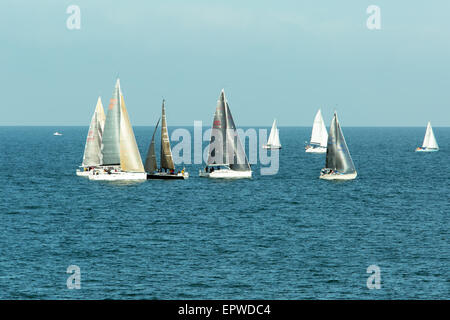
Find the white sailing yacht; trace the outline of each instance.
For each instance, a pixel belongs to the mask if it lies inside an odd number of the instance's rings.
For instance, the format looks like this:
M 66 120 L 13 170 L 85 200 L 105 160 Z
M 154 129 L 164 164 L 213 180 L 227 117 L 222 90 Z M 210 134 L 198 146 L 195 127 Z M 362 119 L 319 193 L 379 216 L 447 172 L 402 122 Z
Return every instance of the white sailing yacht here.
M 277 129 L 276 120 L 275 118 L 271 129 L 267 144 L 262 146 L 265 149 L 281 149 L 281 145 L 279 137 L 279 130 Z
M 211 178 L 252 178 L 252 173 L 251 168 L 246 156 L 245 151 L 238 136 L 233 118 L 223 89 L 222 90 L 218 100 L 213 122 L 209 150 L 209 154 L 206 168 L 199 171 L 199 176 Z
M 141 157 L 139 152 L 122 93 L 119 78 L 117 80 L 114 91 L 109 106 L 104 128 L 102 140 L 102 161 L 101 166 L 93 170 L 89 176 L 89 180 L 105 180 L 109 181 L 132 180 L 146 180 L 147 176 L 143 166 Z
M 321 170 L 320 179 L 331 180 L 351 180 L 356 178 L 357 174 L 356 170 L 351 157 L 337 117 L 337 113 L 335 111 L 331 124 L 328 138 L 326 160 L 325 168 Z
M 426 131 L 422 146 L 423 147 L 419 147 L 414 151 L 419 152 L 435 152 L 439 150 L 439 147 L 435 138 L 433 130 L 430 122 L 428 122 Z
M 162 108 L 161 142 L 160 161 L 161 167 L 157 170 L 157 163 L 155 149 L 155 134 L 160 120 L 158 119 L 155 129 L 153 133 L 152 138 L 147 155 L 145 163 L 144 168 L 147 173 L 147 179 L 187 179 L 189 176 L 188 172 L 186 172 L 184 168 L 180 172 L 176 172 L 173 160 L 167 126 L 165 108 L 165 102 L 163 99 Z
M 82 163 L 80 167 L 76 172 L 77 176 L 83 176 L 88 177 L 90 171 L 102 163 L 102 155 L 101 151 L 102 137 L 105 121 L 105 116 L 104 109 L 102 104 L 101 97 L 98 97 L 96 107 L 93 115 L 91 121 L 86 141 Z
M 327 150 L 327 144 L 328 136 L 325 124 L 320 109 L 319 109 L 314 119 L 310 143 L 309 145 L 305 147 L 307 153 L 325 153 Z

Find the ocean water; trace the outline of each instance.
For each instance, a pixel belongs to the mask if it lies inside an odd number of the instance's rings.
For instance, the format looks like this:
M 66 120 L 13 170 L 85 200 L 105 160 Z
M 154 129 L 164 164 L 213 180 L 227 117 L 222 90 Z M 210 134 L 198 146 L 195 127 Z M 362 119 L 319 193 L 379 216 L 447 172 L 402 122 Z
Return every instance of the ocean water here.
M 412 152 L 422 141 L 426 128 L 342 128 L 359 175 L 356 180 L 345 182 L 322 181 L 317 178 L 325 160 L 324 155 L 304 154 L 304 142 L 309 138 L 310 128 L 280 128 L 281 149 L 279 174 L 261 177 L 258 165 L 254 165 L 254 178 L 250 180 L 216 181 L 198 178 L 198 170 L 204 165 L 185 165 L 191 176 L 187 181 L 151 181 L 140 183 L 112 183 L 94 182 L 75 176 L 75 169 L 81 163 L 87 127 L 0 127 L 0 227 L 0 299 L 341 299 L 450 299 L 449 199 L 450 189 L 450 128 L 434 128 L 441 150 L 436 153 L 420 154 Z M 81 270 L 81 289 L 69 290 L 66 285 L 68 265 L 78 265 Z M 366 283 L 369 265 L 377 265 L 381 272 L 381 289 L 368 290 Z M 134 131 L 144 157 L 153 128 L 137 127 Z M 57 130 L 65 133 L 60 138 L 52 135 Z

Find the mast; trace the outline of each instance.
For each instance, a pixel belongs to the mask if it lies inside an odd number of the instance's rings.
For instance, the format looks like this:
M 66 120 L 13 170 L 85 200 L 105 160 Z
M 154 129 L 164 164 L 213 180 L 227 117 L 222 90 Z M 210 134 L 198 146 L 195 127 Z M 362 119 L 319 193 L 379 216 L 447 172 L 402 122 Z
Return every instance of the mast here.
M 330 126 L 330 132 L 328 136 L 327 152 L 326 157 L 326 163 L 325 167 L 332 170 L 338 171 L 343 174 L 353 173 L 357 171 L 356 170 L 351 157 L 344 137 L 338 119 L 336 111 L 335 113 Z
M 145 171 L 150 173 L 156 171 L 157 169 L 157 163 L 155 149 L 155 136 L 159 123 L 160 119 L 158 119 L 157 123 L 154 130 L 151 141 L 148 151 L 144 167 Z
M 105 117 L 101 100 L 100 96 L 97 101 L 97 104 L 93 115 L 91 121 L 86 141 L 84 153 L 83 158 L 82 166 L 86 167 L 91 166 L 99 166 L 102 162 L 102 154 L 101 150 L 103 129 Z
M 175 170 L 170 144 L 166 120 L 165 107 L 165 101 L 164 99 L 162 105 L 161 138 L 161 151 L 160 158 L 161 168 L 164 169 Z
M 120 165 L 120 124 L 121 120 L 120 99 L 120 82 L 118 78 L 109 104 L 108 111 L 105 122 L 103 134 L 101 152 L 102 150 L 102 165 Z

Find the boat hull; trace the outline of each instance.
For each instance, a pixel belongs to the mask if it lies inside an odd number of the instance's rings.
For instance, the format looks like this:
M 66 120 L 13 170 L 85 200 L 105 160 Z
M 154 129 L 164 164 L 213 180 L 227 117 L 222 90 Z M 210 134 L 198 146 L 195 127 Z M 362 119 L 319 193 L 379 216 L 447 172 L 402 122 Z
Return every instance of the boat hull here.
M 315 153 L 319 154 L 328 152 L 327 151 L 327 148 L 323 147 L 310 147 L 305 150 L 306 153 Z
M 325 180 L 352 180 L 356 178 L 357 176 L 357 172 L 349 174 L 334 174 L 336 173 L 328 174 L 321 174 L 319 178 Z
M 265 149 L 280 149 L 282 148 L 280 144 L 280 146 L 264 145 L 263 146 L 262 148 Z
M 91 172 L 92 171 L 85 171 L 77 170 L 76 173 L 77 176 L 85 177 L 88 178 Z
M 199 170 L 199 176 L 202 177 L 210 178 L 215 179 L 234 179 L 251 178 L 252 176 L 252 171 L 236 171 L 228 169 L 222 169 L 220 170 L 216 170 L 212 172 L 207 172 L 203 170 Z
M 100 181 L 128 181 L 147 180 L 147 173 L 143 172 L 144 173 L 138 172 L 122 172 L 118 171 L 120 172 L 114 172 L 110 173 L 104 172 L 92 172 L 89 176 L 89 180 Z
M 175 174 L 173 174 L 162 172 L 161 173 L 157 172 L 159 173 L 147 174 L 147 179 L 150 180 L 181 180 L 188 179 L 189 177 L 189 173 L 187 172 Z
M 436 152 L 440 150 L 438 149 L 431 149 L 427 148 L 423 149 L 421 148 L 419 148 L 414 151 L 416 152 Z

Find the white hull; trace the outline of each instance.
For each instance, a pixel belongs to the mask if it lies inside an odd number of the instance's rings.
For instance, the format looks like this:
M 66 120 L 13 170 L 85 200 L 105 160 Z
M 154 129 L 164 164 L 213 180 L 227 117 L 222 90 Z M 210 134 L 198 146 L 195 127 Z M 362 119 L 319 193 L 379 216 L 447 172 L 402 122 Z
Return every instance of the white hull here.
M 321 174 L 319 178 L 325 180 L 352 180 L 356 178 L 357 177 L 357 173 L 355 172 L 356 173 L 346 174 L 334 174 L 336 173 L 328 174 Z
M 138 172 L 110 172 L 112 173 L 93 171 L 89 176 L 89 180 L 102 181 L 120 181 L 141 180 L 147 180 L 147 173 L 143 172 L 144 173 Z
M 274 145 L 263 145 L 263 149 L 280 149 L 282 148 L 281 145 L 276 146 Z
M 319 147 L 309 147 L 304 151 L 307 153 L 325 153 L 327 152 L 327 148 L 325 147 L 321 147 L 321 146 Z
M 85 177 L 89 177 L 91 171 L 83 171 L 77 170 L 76 173 L 77 176 Z
M 252 176 L 252 171 L 236 171 L 228 169 L 222 169 L 220 170 L 216 170 L 212 172 L 207 172 L 203 170 L 199 170 L 199 176 L 202 177 L 212 178 L 225 179 L 232 179 L 251 178 Z
M 427 148 L 423 149 L 421 148 L 419 148 L 414 151 L 416 152 L 436 152 L 440 149 L 431 149 Z

